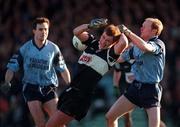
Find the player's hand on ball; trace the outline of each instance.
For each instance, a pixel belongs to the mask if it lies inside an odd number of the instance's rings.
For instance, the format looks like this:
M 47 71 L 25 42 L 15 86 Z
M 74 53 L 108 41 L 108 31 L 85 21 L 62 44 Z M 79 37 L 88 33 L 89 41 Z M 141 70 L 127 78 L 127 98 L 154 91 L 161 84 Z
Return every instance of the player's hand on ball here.
M 118 27 L 121 33 L 123 33 L 128 36 L 132 33 L 131 32 L 125 25 L 121 24 L 122 25 L 118 25 Z
M 1 84 L 0 89 L 2 93 L 6 94 L 10 91 L 11 85 L 11 83 L 9 82 L 5 82 Z
M 84 43 L 83 45 L 82 43 L 75 35 L 72 40 L 72 43 L 74 47 L 80 51 L 84 51 L 87 47 Z
M 98 18 L 96 19 L 92 19 L 89 24 L 88 27 L 88 28 L 92 29 L 96 29 L 104 27 L 108 25 L 108 19 L 102 18 Z

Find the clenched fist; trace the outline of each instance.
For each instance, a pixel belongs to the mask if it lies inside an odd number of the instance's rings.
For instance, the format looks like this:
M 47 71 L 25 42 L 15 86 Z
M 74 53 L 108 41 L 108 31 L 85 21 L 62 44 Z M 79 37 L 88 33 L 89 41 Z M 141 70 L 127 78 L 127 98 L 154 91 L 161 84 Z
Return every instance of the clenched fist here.
M 122 25 L 118 25 L 118 27 L 121 33 L 123 33 L 127 36 L 129 36 L 131 32 L 125 25 L 121 24 Z

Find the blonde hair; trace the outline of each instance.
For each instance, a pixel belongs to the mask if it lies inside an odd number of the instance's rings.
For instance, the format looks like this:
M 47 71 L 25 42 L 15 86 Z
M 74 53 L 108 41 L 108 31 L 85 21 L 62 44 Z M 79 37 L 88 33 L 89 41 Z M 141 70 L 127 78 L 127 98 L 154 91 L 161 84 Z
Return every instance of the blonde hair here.
M 157 30 L 156 35 L 158 35 L 158 37 L 161 33 L 163 29 L 163 25 L 161 21 L 159 19 L 155 18 L 147 18 L 144 20 L 152 22 L 151 28 Z

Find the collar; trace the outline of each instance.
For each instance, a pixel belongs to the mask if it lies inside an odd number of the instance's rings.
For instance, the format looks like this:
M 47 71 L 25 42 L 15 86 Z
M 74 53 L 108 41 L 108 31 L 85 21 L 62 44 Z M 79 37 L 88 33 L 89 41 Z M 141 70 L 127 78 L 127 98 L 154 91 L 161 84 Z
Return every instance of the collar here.
M 46 39 L 45 42 L 42 47 L 39 48 L 36 44 L 34 39 L 32 39 L 32 44 L 39 50 L 41 50 L 47 45 L 48 41 Z
M 154 41 L 158 39 L 158 36 L 155 36 L 151 38 L 150 37 L 149 41 Z

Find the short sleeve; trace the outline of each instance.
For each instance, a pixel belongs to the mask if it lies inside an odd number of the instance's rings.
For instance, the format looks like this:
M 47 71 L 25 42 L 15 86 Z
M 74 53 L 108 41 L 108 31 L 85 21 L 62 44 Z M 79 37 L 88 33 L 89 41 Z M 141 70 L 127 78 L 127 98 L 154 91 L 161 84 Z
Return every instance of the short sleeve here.
M 9 61 L 7 65 L 7 68 L 15 72 L 17 72 L 19 69 L 23 64 L 23 58 L 21 54 L 20 50 L 12 56 Z
M 63 56 L 60 50 L 58 50 L 58 51 L 54 58 L 54 64 L 56 71 L 63 72 L 65 70 L 66 66 Z

